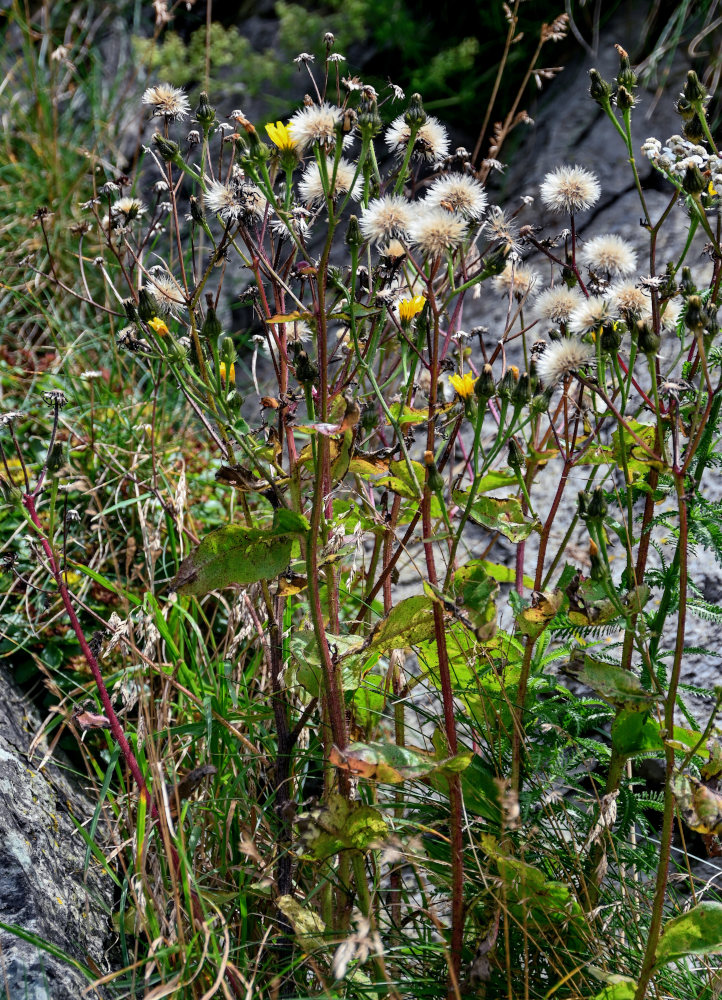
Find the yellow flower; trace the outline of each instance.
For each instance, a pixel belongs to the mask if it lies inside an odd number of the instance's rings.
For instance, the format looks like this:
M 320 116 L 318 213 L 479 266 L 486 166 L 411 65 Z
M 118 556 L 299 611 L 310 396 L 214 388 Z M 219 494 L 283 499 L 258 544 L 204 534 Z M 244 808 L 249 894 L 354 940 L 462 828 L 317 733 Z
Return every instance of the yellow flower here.
M 169 334 L 169 329 L 165 322 L 160 317 L 155 317 L 148 321 L 148 326 L 161 336 Z
M 235 384 L 235 365 L 231 362 L 229 376 L 227 381 L 227 368 L 225 362 L 221 361 L 219 366 L 221 382 L 225 383 L 229 380 L 231 384 Z
M 398 306 L 400 318 L 402 322 L 409 322 L 416 315 L 423 310 L 426 301 L 423 295 L 417 295 L 412 298 L 404 299 L 400 300 Z
M 710 181 L 708 187 L 708 192 L 710 196 L 714 196 L 718 194 L 718 191 L 715 189 L 712 181 Z
M 278 148 L 282 152 L 293 151 L 296 147 L 296 143 L 292 136 L 288 125 L 284 125 L 280 120 L 274 124 L 270 123 L 266 124 L 265 128 L 268 135 L 271 140 Z
M 466 400 L 470 399 L 474 392 L 474 385 L 477 380 L 468 372 L 462 375 L 451 375 L 448 379 L 458 395 L 462 400 Z

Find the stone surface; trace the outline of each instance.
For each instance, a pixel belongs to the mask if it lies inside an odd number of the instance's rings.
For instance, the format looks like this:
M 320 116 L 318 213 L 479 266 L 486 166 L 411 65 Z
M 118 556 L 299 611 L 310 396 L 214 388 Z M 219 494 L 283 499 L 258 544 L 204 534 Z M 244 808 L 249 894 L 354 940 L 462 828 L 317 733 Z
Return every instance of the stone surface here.
M 37 771 L 45 752 L 42 743 L 32 762 L 28 758 L 28 749 L 39 724 L 39 718 L 5 669 L 0 669 L 0 923 L 13 924 L 70 954 L 86 966 L 89 959 L 105 973 L 109 968 L 104 953 L 111 928 L 109 914 L 112 901 L 112 883 L 93 860 L 84 872 L 85 845 L 70 816 L 84 822 L 92 813 L 93 805 L 71 778 L 54 762 Z M 89 981 L 77 968 L 7 931 L 0 928 L 0 980 L 3 998 L 10 1000 L 78 1000 Z M 86 996 L 105 996 L 92 990 Z

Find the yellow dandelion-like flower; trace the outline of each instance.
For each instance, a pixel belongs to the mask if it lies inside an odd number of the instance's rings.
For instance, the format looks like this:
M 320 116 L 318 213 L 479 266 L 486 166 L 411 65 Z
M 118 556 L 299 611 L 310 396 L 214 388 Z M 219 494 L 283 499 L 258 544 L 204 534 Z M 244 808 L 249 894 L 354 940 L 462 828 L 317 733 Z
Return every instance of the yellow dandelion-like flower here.
M 411 298 L 406 298 L 399 301 L 398 306 L 399 316 L 402 323 L 409 322 L 419 313 L 423 310 L 426 301 L 423 295 L 417 295 Z
M 449 376 L 449 381 L 459 397 L 465 401 L 471 398 L 474 392 L 474 387 L 477 380 L 468 372 L 463 374 Z
M 164 320 L 157 316 L 149 320 L 147 325 L 156 333 L 161 336 L 169 334 L 169 329 Z
M 219 367 L 221 382 L 224 384 L 230 383 L 235 385 L 235 365 L 231 363 L 229 372 L 225 363 L 226 362 L 220 361 Z
M 279 121 L 275 123 L 269 123 L 265 125 L 266 132 L 271 140 L 281 152 L 295 151 L 296 147 L 296 143 L 291 133 L 290 127 Z

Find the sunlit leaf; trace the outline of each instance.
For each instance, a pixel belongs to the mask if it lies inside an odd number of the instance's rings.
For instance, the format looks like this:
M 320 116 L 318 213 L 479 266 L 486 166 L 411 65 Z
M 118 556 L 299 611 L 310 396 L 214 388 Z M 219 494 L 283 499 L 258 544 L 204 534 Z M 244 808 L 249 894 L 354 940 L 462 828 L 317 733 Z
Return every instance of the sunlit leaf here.
M 272 529 L 265 530 L 235 525 L 227 525 L 209 533 L 181 564 L 177 575 L 171 584 L 171 588 L 184 595 L 199 596 L 234 585 L 244 585 L 279 576 L 289 564 L 293 542 L 292 536 Z
M 690 955 L 703 955 L 722 952 L 722 903 L 709 900 L 701 902 L 683 914 L 668 921 L 664 927 L 656 950 L 656 962 L 658 966 Z
M 535 530 L 539 530 L 539 522 L 523 514 L 520 500 L 515 497 L 500 498 L 481 495 L 472 500 L 469 518 L 476 523 L 492 531 L 498 531 L 511 541 L 517 543 L 525 539 Z M 469 491 L 454 490 L 453 495 L 454 503 L 465 509 L 469 498 Z
M 401 600 L 376 626 L 367 647 L 379 653 L 388 653 L 396 649 L 402 649 L 427 639 L 434 635 L 433 601 L 425 595 L 419 595 Z

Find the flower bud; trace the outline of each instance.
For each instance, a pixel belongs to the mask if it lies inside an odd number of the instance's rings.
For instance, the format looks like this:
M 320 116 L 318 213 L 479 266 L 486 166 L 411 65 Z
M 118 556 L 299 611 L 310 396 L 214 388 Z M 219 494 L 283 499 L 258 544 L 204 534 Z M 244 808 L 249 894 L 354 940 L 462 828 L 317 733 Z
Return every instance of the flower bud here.
M 530 403 L 530 413 L 533 415 L 538 415 L 548 411 L 554 391 L 555 386 L 546 388 L 541 392 L 533 396 Z
M 601 348 L 603 353 L 610 354 L 616 354 L 622 341 L 622 325 L 618 322 L 604 324 L 601 330 Z
M 695 294 L 687 296 L 687 306 L 685 312 L 684 321 L 687 328 L 696 333 L 701 331 L 705 324 L 706 315 L 703 301 L 699 295 Z
M 684 123 L 683 128 L 684 136 L 691 142 L 698 144 L 706 139 L 706 134 L 701 120 L 699 114 L 694 114 L 689 120 Z
M 443 477 L 439 471 L 434 459 L 433 451 L 425 451 L 424 456 L 424 463 L 428 470 L 428 484 L 431 491 L 438 494 L 442 492 L 445 485 Z
M 135 303 L 132 298 L 123 299 L 123 307 L 127 318 L 130 323 L 137 323 L 139 319 L 137 308 Z
M 688 164 L 682 183 L 682 186 L 685 192 L 693 196 L 701 194 L 706 188 L 706 183 L 699 168 L 696 164 Z
M 47 470 L 50 475 L 53 475 L 59 471 L 63 464 L 64 460 L 63 445 L 57 442 L 53 446 L 47 458 Z
M 596 69 L 593 68 L 589 70 L 589 75 L 591 80 L 590 89 L 590 96 L 603 108 L 609 105 L 611 93 L 611 87 L 602 77 Z
M 591 566 L 590 573 L 590 579 L 597 582 L 607 579 L 609 575 L 608 569 L 601 557 L 597 546 L 591 538 L 589 550 Z
M 362 97 L 360 101 L 358 112 L 358 124 L 364 138 L 373 138 L 380 130 L 383 123 L 378 111 L 377 100 L 373 97 Z
M 695 71 L 691 70 L 687 74 L 687 79 L 683 91 L 685 99 L 691 104 L 698 104 L 706 99 L 707 95 L 707 91 L 701 83 Z
M 410 128 L 417 128 L 422 126 L 427 120 L 427 115 L 423 107 L 422 99 L 420 94 L 416 93 L 411 96 L 409 107 L 404 115 L 404 121 Z
M 199 224 L 203 224 L 205 221 L 205 216 L 201 204 L 196 196 L 190 196 L 190 213 L 193 221 Z
M 212 303 L 212 295 L 207 297 L 211 300 L 208 304 L 205 318 L 201 330 L 201 336 L 209 342 L 215 343 L 222 332 L 222 327 L 220 322 L 217 317 L 216 311 Z
M 682 94 L 674 104 L 675 109 L 684 121 L 687 122 L 694 118 L 696 114 L 695 110 L 686 98 Z
M 697 294 L 697 289 L 692 276 L 691 270 L 688 266 L 684 266 L 682 270 L 682 276 L 680 284 L 680 289 L 684 297 Z
M 345 240 L 346 245 L 353 249 L 358 249 L 364 241 L 360 230 L 358 218 L 356 215 L 351 215 L 346 233 Z
M 508 448 L 508 465 L 515 471 L 521 471 L 525 465 L 525 457 L 523 452 L 514 437 L 509 439 Z
M 639 319 L 636 324 L 637 341 L 639 351 L 647 355 L 655 355 L 659 349 L 660 343 L 660 337 L 649 324 Z
M 637 85 L 637 77 L 631 66 L 628 54 L 620 45 L 615 46 L 620 57 L 620 67 L 616 79 L 617 85 L 630 91 Z
M 141 321 L 146 322 L 153 318 L 158 313 L 158 307 L 154 298 L 147 288 L 143 287 L 138 291 L 139 299 L 137 307 L 137 312 Z
M 619 86 L 616 91 L 615 100 L 616 106 L 622 111 L 627 111 L 634 107 L 635 103 L 635 99 L 630 90 L 623 86 Z
M 210 105 L 207 92 L 201 92 L 199 98 L 199 103 L 196 112 L 196 118 L 203 129 L 206 134 L 213 124 L 215 120 L 215 108 Z
M 152 138 L 153 143 L 155 144 L 162 159 L 166 162 L 176 161 L 179 157 L 179 147 L 177 143 L 167 139 L 159 133 L 155 133 Z
M 475 383 L 475 395 L 481 401 L 485 402 L 490 398 L 495 395 L 496 389 L 491 365 L 487 363 L 483 367 L 480 374 Z
M 586 521 L 588 514 L 588 509 L 591 499 L 590 494 L 586 491 L 580 490 L 578 493 L 578 514 L 581 520 Z
M 497 389 L 498 395 L 503 399 L 511 399 L 516 386 L 517 378 L 512 367 L 507 368 L 499 383 Z
M 531 397 L 531 381 L 528 372 L 522 372 L 513 389 L 511 399 L 514 406 L 520 409 L 530 401 Z
M 318 369 L 314 362 L 310 359 L 306 351 L 302 349 L 297 351 L 295 358 L 296 377 L 299 383 L 303 385 L 312 384 L 318 379 L 319 373 Z
M 596 487 L 593 491 L 588 504 L 587 515 L 587 520 L 595 520 L 601 522 L 606 515 L 608 510 L 606 501 L 604 491 L 601 487 Z

